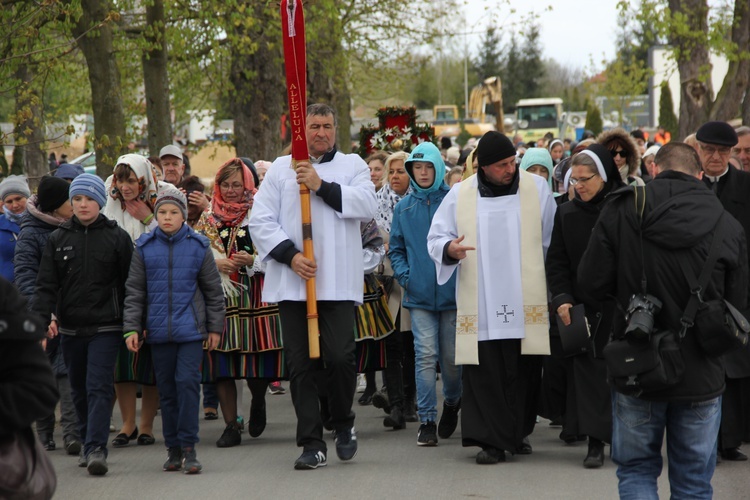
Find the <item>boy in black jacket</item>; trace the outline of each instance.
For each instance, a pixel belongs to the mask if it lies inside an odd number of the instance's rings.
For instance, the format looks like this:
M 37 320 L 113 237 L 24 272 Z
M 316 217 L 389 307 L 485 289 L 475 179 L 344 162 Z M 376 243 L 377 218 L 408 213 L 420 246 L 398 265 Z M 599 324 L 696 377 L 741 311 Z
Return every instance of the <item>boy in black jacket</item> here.
M 113 391 L 115 361 L 122 338 L 123 305 L 125 286 L 133 249 L 132 241 L 126 232 L 99 212 L 106 202 L 106 193 L 103 181 L 92 174 L 81 174 L 71 184 L 69 193 L 74 214 L 72 218 L 51 234 L 43 255 L 37 280 L 35 309 L 46 320 L 51 320 L 48 330 L 49 338 L 62 333 L 61 346 L 69 376 L 73 401 L 78 415 L 80 434 L 85 443 L 78 465 L 86 468 L 91 475 L 103 475 L 108 472 L 107 457 L 107 443 Z

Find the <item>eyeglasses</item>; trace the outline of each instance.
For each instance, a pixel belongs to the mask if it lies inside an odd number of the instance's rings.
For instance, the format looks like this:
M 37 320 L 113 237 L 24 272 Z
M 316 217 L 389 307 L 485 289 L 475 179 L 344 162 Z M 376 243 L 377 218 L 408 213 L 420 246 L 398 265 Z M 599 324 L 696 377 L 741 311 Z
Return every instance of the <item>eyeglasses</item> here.
M 717 152 L 722 156 L 728 155 L 731 151 L 731 147 L 727 146 L 722 146 L 718 147 L 701 143 L 700 146 L 701 150 L 709 156 L 713 156 Z
M 600 174 L 596 173 L 586 178 L 584 178 L 576 179 L 571 177 L 569 180 L 570 185 L 574 186 L 580 183 L 582 184 L 586 183 L 598 175 Z
M 618 155 L 625 160 L 628 156 L 628 152 L 624 150 L 613 150 L 611 151 L 610 151 L 612 158 L 614 158 Z
M 221 183 L 220 185 L 220 189 L 224 191 L 230 191 L 228 190 L 236 191 L 240 191 L 244 189 L 244 185 L 240 183 L 234 183 L 230 184 L 226 183 Z

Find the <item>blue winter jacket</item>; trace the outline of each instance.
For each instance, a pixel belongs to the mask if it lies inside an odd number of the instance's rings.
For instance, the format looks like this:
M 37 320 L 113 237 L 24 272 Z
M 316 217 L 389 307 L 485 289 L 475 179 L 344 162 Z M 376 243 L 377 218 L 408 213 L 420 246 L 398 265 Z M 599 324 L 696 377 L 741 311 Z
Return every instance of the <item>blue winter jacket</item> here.
M 137 239 L 126 287 L 124 332 L 147 330 L 146 342 L 161 343 L 173 342 L 180 343 L 204 340 L 208 332 L 223 333 L 225 309 L 220 277 L 207 239 L 184 224 L 182 228 L 171 237 L 158 228 L 152 232 L 143 234 Z
M 404 289 L 403 307 L 437 311 L 456 310 L 455 291 L 455 274 L 443 285 L 437 285 L 436 268 L 428 253 L 427 246 L 427 237 L 433 217 L 449 189 L 444 181 L 445 165 L 437 147 L 431 143 L 426 142 L 419 145 L 414 149 L 405 163 L 413 192 L 406 196 L 395 206 L 389 244 L 389 256 L 395 277 Z M 423 161 L 432 163 L 435 168 L 435 180 L 430 188 L 422 188 L 415 182 L 412 167 L 413 161 Z
M 14 280 L 14 266 L 13 262 L 17 236 L 20 230 L 18 225 L 7 218 L 6 214 L 0 214 L 0 275 L 12 283 Z

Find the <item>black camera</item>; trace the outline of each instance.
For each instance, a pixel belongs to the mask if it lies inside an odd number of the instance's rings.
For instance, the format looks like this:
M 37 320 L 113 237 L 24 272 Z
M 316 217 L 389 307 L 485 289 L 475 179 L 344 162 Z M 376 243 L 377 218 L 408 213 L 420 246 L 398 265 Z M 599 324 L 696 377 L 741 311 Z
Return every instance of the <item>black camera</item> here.
M 662 309 L 662 304 L 660 300 L 651 295 L 640 293 L 642 294 L 634 294 L 630 299 L 627 310 L 627 326 L 625 330 L 625 337 L 637 340 L 645 340 L 649 338 L 653 332 L 655 316 Z

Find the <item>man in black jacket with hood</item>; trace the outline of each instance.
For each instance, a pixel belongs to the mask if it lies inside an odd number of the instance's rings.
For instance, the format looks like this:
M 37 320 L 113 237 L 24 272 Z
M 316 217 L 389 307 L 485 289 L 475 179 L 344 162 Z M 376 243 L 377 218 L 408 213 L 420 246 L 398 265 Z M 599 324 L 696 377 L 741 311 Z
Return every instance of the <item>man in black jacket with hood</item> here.
M 662 301 L 663 307 L 656 316 L 654 329 L 668 329 L 677 332 L 681 329 L 680 319 L 691 295 L 690 286 L 680 267 L 679 258 L 686 258 L 696 275 L 700 274 L 708 254 L 715 228 L 721 228 L 722 239 L 718 260 L 703 298 L 709 300 L 723 298 L 740 308 L 746 307 L 748 271 L 744 231 L 737 221 L 726 214 L 720 202 L 701 181 L 702 174 L 700 158 L 690 146 L 675 143 L 662 147 L 655 158 L 659 175 L 645 187 L 645 207 L 641 219 L 635 209 L 633 190 L 629 188 L 618 191 L 602 212 L 578 269 L 578 280 L 590 295 L 604 297 L 612 295 L 624 309 L 632 294 L 641 291 L 642 274 L 646 276 L 646 291 Z M 711 480 L 716 462 L 716 448 L 721 412 L 721 396 L 724 390 L 724 370 L 720 358 L 707 357 L 699 348 L 692 330 L 688 329 L 679 346 L 685 363 L 685 374 L 678 384 L 667 389 L 633 397 L 612 391 L 613 427 L 612 457 L 617 466 L 620 498 L 656 498 L 658 477 L 662 467 L 661 449 L 665 428 L 668 435 L 668 460 L 671 495 L 682 498 L 712 498 Z M 613 335 L 620 338 L 626 326 L 623 314 L 616 314 Z

